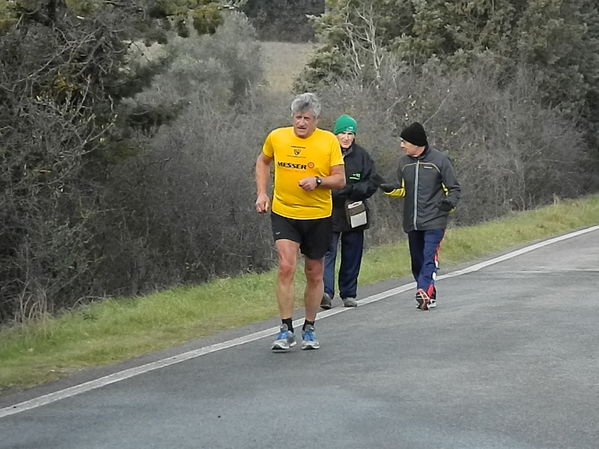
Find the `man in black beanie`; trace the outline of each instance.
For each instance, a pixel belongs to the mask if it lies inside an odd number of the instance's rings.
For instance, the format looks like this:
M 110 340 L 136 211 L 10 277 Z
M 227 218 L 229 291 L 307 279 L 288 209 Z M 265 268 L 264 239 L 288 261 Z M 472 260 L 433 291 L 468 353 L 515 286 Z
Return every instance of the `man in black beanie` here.
M 397 173 L 398 183 L 383 183 L 380 187 L 390 197 L 404 197 L 403 218 L 403 227 L 408 236 L 412 272 L 417 284 L 416 299 L 420 310 L 428 310 L 436 307 L 437 292 L 435 282 L 438 265 L 438 250 L 446 230 L 449 213 L 455 209 L 459 200 L 461 189 L 450 160 L 445 154 L 429 146 L 425 130 L 420 123 L 414 122 L 402 130 L 400 146 L 406 154 L 400 158 Z
M 425 147 L 428 143 L 427 139 L 426 134 L 422 125 L 417 122 L 415 122 L 403 129 L 400 135 L 403 141 L 406 141 L 417 147 Z

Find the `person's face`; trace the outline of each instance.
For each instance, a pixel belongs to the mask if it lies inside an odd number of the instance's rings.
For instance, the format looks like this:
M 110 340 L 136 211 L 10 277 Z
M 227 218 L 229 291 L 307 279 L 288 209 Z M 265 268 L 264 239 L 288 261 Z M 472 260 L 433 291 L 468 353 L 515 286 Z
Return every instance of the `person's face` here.
M 309 137 L 313 133 L 317 126 L 318 122 L 318 118 L 311 112 L 299 112 L 294 114 L 292 119 L 294 132 L 298 137 L 303 138 Z
M 414 145 L 408 142 L 401 138 L 400 143 L 400 147 L 405 151 L 406 155 L 407 155 L 411 157 L 416 157 L 420 155 L 423 151 L 424 147 Z
M 352 132 L 341 132 L 336 135 L 337 138 L 340 144 L 341 148 L 346 149 L 348 149 L 352 144 L 355 138 L 355 134 Z

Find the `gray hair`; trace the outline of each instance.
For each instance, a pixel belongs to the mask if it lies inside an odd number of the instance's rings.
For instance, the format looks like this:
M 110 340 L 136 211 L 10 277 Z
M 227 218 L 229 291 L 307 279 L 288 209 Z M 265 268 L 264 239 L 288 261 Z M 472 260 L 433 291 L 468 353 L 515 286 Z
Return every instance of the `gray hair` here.
M 296 113 L 312 112 L 316 118 L 319 116 L 321 111 L 321 105 L 320 101 L 317 96 L 313 93 L 308 92 L 299 95 L 295 97 L 291 104 L 291 111 L 293 115 L 298 114 Z

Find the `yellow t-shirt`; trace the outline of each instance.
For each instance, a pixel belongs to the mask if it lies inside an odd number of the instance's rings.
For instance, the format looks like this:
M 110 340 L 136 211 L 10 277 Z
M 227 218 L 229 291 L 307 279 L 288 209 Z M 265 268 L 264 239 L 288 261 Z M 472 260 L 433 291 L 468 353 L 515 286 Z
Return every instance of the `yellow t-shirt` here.
M 277 128 L 269 133 L 264 143 L 262 151 L 266 156 L 273 159 L 274 167 L 274 187 L 272 207 L 272 211 L 284 217 L 295 219 L 314 219 L 330 217 L 332 213 L 332 198 L 330 189 L 317 188 L 309 192 L 302 189 L 297 183 L 304 177 L 313 176 L 325 177 L 330 175 L 332 166 L 344 164 L 340 146 L 335 135 L 328 131 L 317 129 L 307 138 L 296 137 L 292 127 Z

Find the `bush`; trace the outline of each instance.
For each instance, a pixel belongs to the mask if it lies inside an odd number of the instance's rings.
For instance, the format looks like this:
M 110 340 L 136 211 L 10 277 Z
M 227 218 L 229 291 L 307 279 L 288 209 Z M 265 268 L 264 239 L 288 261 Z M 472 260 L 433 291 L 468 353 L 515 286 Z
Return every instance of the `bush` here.
M 169 102 L 184 105 L 184 109 L 171 121 L 163 126 L 150 138 L 137 137 L 144 142 L 144 151 L 116 169 L 111 176 L 107 205 L 114 210 L 112 221 L 117 227 L 106 232 L 106 261 L 102 265 L 101 279 L 110 280 L 110 293 L 134 294 L 177 284 L 198 283 L 214 277 L 244 272 L 265 270 L 273 264 L 268 223 L 254 211 L 255 193 L 253 170 L 262 140 L 268 131 L 263 119 L 270 106 L 256 93 L 261 81 L 261 68 L 259 46 L 247 21 L 241 15 L 229 15 L 226 23 L 212 36 L 201 36 L 172 40 L 165 52 L 174 59 L 168 69 L 154 80 L 150 88 L 128 101 L 131 108 L 146 104 L 152 107 Z
M 503 88 L 490 70 L 480 69 L 455 74 L 439 73 L 433 65 L 418 71 L 390 65 L 386 67 L 380 80 L 367 86 L 356 80 L 339 81 L 333 86 L 323 88 L 321 94 L 327 106 L 323 122 L 329 124 L 341 113 L 349 113 L 358 120 L 360 131 L 356 140 L 369 149 L 381 174 L 389 179 L 394 177 L 400 151 L 398 135 L 401 128 L 414 121 L 423 122 L 431 144 L 447 153 L 453 162 L 462 186 L 462 201 L 455 215 L 455 224 L 473 224 L 492 219 L 511 211 L 528 209 L 551 203 L 556 196 L 570 198 L 587 193 L 597 185 L 597 175 L 586 168 L 593 162 L 592 154 L 585 145 L 582 133 L 573 122 L 554 110 L 547 109 L 540 104 L 538 92 L 531 88 L 530 74 L 521 69 L 512 80 L 503 80 Z M 397 211 L 391 215 L 388 208 L 401 208 L 401 202 L 393 202 L 381 195 L 375 195 L 373 202 L 379 224 L 369 232 L 371 242 L 388 241 L 390 228 L 394 236 L 401 232 Z

